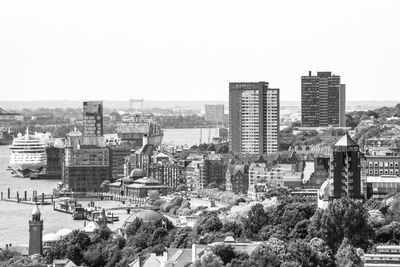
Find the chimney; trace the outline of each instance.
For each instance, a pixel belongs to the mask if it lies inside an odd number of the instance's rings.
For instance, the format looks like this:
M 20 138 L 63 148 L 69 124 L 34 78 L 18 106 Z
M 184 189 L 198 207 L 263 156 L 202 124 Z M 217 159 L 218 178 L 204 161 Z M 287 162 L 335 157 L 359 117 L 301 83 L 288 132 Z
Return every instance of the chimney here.
M 309 76 L 312 76 L 312 71 L 309 71 Z

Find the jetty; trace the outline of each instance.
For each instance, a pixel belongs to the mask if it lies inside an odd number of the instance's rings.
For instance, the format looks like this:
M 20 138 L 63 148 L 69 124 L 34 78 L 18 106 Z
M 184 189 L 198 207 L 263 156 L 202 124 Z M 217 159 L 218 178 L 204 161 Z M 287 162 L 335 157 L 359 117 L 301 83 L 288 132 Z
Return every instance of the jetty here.
M 15 195 L 17 196 L 12 197 L 11 194 L 10 188 L 8 188 L 7 193 L 7 195 L 4 195 L 4 192 L 0 192 L 0 200 L 3 201 L 18 203 L 22 204 L 35 205 L 51 205 L 54 201 L 53 197 L 54 198 L 52 194 L 43 194 L 45 193 L 40 194 L 39 195 L 37 191 L 33 190 L 32 195 L 32 197 L 28 196 L 28 192 L 26 189 L 21 195 L 18 190 Z

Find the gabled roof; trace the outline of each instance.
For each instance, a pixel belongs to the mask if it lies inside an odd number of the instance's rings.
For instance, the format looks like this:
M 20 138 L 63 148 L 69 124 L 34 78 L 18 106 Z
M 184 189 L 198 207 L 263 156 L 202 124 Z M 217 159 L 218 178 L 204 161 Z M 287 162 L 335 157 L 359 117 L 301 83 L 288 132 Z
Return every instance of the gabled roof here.
M 243 175 L 245 171 L 244 170 L 244 165 L 235 165 L 233 172 L 232 174 L 231 172 L 231 175 L 235 175 L 239 172 L 241 172 Z
M 395 150 L 399 149 L 399 147 L 396 142 L 397 141 L 393 141 L 393 142 L 390 146 L 389 148 L 393 150 Z
M 358 145 L 347 133 L 342 137 L 340 138 L 338 142 L 333 146 L 337 147 L 358 147 Z
M 100 229 L 100 227 L 96 222 L 92 221 L 88 223 L 83 229 L 83 231 L 88 233 L 92 233 L 96 230 Z

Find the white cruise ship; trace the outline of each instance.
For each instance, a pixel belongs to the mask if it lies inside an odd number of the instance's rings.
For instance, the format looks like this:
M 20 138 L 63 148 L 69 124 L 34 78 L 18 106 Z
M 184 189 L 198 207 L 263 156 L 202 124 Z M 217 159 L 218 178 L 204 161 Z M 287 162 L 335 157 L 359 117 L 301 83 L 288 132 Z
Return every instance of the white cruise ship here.
M 10 144 L 11 155 L 9 167 L 15 175 L 22 177 L 27 177 L 33 172 L 41 172 L 46 166 L 47 160 L 46 149 L 51 143 L 54 139 L 52 138 L 51 134 L 47 133 L 35 133 L 34 135 L 30 135 L 28 129 L 27 130 L 25 135 L 20 134 L 19 132 L 18 137 L 14 138 L 11 146 Z

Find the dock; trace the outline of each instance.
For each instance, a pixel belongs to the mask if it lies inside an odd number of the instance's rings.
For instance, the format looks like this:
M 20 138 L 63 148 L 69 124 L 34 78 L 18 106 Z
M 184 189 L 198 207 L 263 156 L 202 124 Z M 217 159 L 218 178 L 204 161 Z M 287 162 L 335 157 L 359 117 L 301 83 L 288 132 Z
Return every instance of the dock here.
M 34 190 L 32 193 L 32 197 L 28 197 L 28 194 L 26 189 L 23 194 L 24 195 L 20 194 L 17 190 L 15 198 L 11 196 L 11 193 L 10 188 L 9 187 L 8 189 L 6 197 L 3 192 L 0 192 L 0 200 L 3 201 L 16 203 L 20 204 L 35 205 L 50 205 L 53 203 L 54 199 L 53 195 L 45 195 L 43 192 L 40 196 L 37 191 Z

